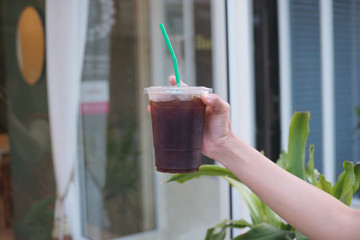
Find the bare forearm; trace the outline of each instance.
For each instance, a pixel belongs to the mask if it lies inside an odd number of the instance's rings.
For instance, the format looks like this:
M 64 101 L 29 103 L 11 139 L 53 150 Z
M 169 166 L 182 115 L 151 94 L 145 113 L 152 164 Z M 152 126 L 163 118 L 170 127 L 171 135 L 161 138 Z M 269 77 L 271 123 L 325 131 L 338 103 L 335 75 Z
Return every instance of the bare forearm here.
M 265 157 L 260 153 L 233 135 L 232 135 L 225 144 L 220 152 L 219 151 L 215 158 L 231 171 L 270 207 L 291 225 L 311 239 L 356 239 L 360 234 L 360 217 L 359 212 L 348 207 L 330 195 L 282 169 Z

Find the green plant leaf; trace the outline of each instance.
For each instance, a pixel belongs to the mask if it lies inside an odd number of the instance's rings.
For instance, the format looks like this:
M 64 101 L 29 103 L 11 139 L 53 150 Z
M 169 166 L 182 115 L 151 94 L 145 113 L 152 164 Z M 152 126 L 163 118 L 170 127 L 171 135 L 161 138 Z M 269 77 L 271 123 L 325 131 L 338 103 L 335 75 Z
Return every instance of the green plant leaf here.
M 250 193 L 250 198 L 251 200 L 254 204 L 257 209 L 258 209 L 259 215 L 262 219 L 265 219 L 266 218 L 265 215 L 266 214 L 265 205 L 261 199 L 257 197 L 254 193 Z
M 207 233 L 205 237 L 205 240 L 221 240 L 225 239 L 226 235 L 226 228 L 222 228 L 220 231 L 216 232 L 216 228 L 214 226 L 213 228 L 209 228 L 207 231 Z
M 37 219 L 47 211 L 45 210 L 51 207 L 50 204 L 51 203 L 53 202 L 53 198 L 44 198 L 33 203 L 30 208 L 29 210 L 23 219 L 23 222 L 27 224 L 32 222 L 36 222 L 36 218 Z
M 252 227 L 253 225 L 249 223 L 245 220 L 244 219 L 238 220 L 224 219 L 226 220 L 224 220 L 215 226 L 215 228 L 219 228 L 230 227 L 239 228 Z
M 359 106 L 355 106 L 354 109 L 355 112 L 358 117 L 360 117 L 360 107 Z
M 350 206 L 352 201 L 353 195 L 352 189 L 350 189 L 340 200 L 345 204 L 348 206 Z
M 192 179 L 197 178 L 203 176 L 222 176 L 222 177 L 226 176 L 235 180 L 239 181 L 229 170 L 221 166 L 213 165 L 201 165 L 198 172 L 179 174 L 173 174 L 170 179 L 166 180 L 167 183 L 175 181 L 179 183 L 183 183 Z
M 293 116 L 290 124 L 289 133 L 289 147 L 286 162 L 287 170 L 291 173 L 295 175 L 304 180 L 305 180 L 305 168 L 304 170 L 305 162 L 305 149 L 308 136 L 309 132 L 309 126 L 310 112 L 296 112 Z
M 306 166 L 305 171 L 306 177 L 308 181 L 312 184 L 316 186 L 318 182 L 316 176 L 314 166 L 314 145 L 312 144 L 310 144 L 309 151 L 309 161 Z
M 358 106 L 356 106 L 355 105 L 354 110 L 358 118 L 360 118 L 360 107 Z M 354 135 L 359 128 L 360 130 L 360 122 L 358 122 L 353 130 Z
M 265 222 L 273 226 L 281 229 L 285 229 L 287 227 L 284 228 L 283 220 L 269 207 L 264 203 L 263 203 L 265 207 L 265 218 L 266 216 Z
M 320 174 L 319 175 L 319 180 L 316 186 L 326 192 L 330 194 L 331 196 L 333 193 L 332 188 L 332 184 L 326 180 L 324 175 Z
M 246 221 L 242 219 L 240 220 L 235 220 L 225 219 L 225 220 L 218 224 L 214 227 L 207 230 L 207 234 L 206 235 L 205 240 L 221 240 L 225 238 L 226 234 L 226 229 L 229 228 L 240 228 L 251 227 L 253 226 Z
M 226 227 L 238 228 L 242 229 L 243 228 L 250 227 L 251 229 L 252 225 L 253 224 L 248 223 L 246 220 L 242 219 L 240 220 L 227 220 L 228 224 L 227 222 Z
M 228 177 L 224 177 L 237 191 L 247 206 L 249 210 L 252 221 L 254 225 L 264 223 L 280 228 L 282 226 L 282 221 L 280 217 L 274 212 L 260 199 L 253 193 L 249 190 L 247 188 L 244 184 L 237 180 Z
M 286 163 L 287 153 L 285 151 L 281 151 L 280 156 L 279 154 L 279 158 L 276 162 L 277 165 L 284 169 L 286 169 L 287 168 Z
M 344 161 L 343 164 L 344 171 L 342 172 L 338 178 L 338 179 L 333 188 L 333 196 L 335 197 L 344 203 L 349 206 L 351 203 L 352 198 L 353 194 L 353 187 L 355 183 L 355 179 L 354 168 L 353 163 L 349 161 Z
M 359 189 L 360 181 L 360 162 L 358 162 L 354 167 L 355 181 L 353 187 L 353 193 L 354 193 Z
M 298 231 L 296 229 L 295 232 L 296 240 L 309 240 L 309 238 L 308 238 L 304 235 Z
M 256 204 L 253 200 L 252 196 L 252 192 L 247 189 L 244 184 L 241 183 L 241 182 L 234 179 L 228 177 L 224 177 L 238 192 L 240 195 L 242 199 L 246 204 L 249 210 L 251 218 L 253 222 L 253 224 L 258 224 L 263 222 L 263 220 L 261 217 L 260 209 L 258 208 Z
M 277 240 L 292 239 L 295 237 L 295 233 L 277 228 L 265 223 L 264 223 L 257 225 L 252 228 L 247 232 L 236 237 L 232 240 L 255 240 L 253 239 L 260 240 Z
M 275 227 L 280 228 L 284 225 L 281 224 L 283 223 L 280 217 L 270 208 L 257 196 L 253 193 L 251 195 L 252 200 L 256 206 L 259 212 L 261 218 L 263 222 L 267 223 Z
M 27 237 L 26 239 L 33 240 L 42 240 L 51 239 L 51 232 L 52 222 L 54 218 L 54 212 L 52 208 L 52 204 L 54 203 L 54 197 L 47 197 L 33 202 L 31 206 L 24 217 L 19 221 L 14 221 L 13 226 L 14 226 L 14 230 L 19 236 Z

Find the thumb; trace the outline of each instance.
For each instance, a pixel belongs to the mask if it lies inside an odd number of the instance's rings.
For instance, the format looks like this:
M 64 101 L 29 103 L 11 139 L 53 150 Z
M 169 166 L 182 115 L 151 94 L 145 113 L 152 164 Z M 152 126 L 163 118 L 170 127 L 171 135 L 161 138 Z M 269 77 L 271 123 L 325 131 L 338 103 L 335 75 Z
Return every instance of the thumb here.
M 230 107 L 230 105 L 225 101 L 221 99 L 218 95 L 214 94 L 201 94 L 201 98 L 204 104 L 210 107 L 214 113 L 220 113 L 224 112 L 229 111 Z

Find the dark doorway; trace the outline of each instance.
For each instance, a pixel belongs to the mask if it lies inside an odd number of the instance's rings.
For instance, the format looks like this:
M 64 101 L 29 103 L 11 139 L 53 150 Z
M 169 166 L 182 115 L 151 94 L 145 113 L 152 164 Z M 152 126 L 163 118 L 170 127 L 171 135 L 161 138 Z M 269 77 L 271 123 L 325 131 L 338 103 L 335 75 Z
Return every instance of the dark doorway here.
M 279 86 L 278 34 L 277 7 L 277 0 L 254 0 L 253 4 L 254 22 L 254 49 L 255 69 L 256 113 L 256 134 L 257 150 L 263 150 L 267 157 L 274 161 L 278 159 L 280 151 L 280 109 Z

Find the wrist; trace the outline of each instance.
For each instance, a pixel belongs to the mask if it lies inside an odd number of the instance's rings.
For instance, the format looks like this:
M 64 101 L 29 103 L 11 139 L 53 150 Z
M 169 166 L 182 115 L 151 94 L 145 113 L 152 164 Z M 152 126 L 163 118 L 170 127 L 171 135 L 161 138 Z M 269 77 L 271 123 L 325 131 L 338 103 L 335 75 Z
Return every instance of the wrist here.
M 220 144 L 219 148 L 214 157 L 214 159 L 224 165 L 226 165 L 226 162 L 230 160 L 235 156 L 233 156 L 235 153 L 235 149 L 238 149 L 239 147 L 238 143 L 239 141 L 238 137 L 231 131 L 223 140 L 221 146 Z

